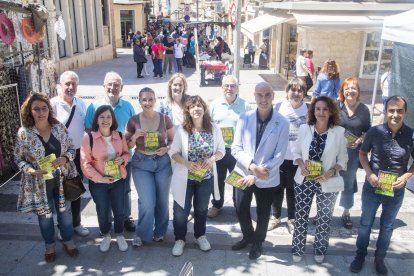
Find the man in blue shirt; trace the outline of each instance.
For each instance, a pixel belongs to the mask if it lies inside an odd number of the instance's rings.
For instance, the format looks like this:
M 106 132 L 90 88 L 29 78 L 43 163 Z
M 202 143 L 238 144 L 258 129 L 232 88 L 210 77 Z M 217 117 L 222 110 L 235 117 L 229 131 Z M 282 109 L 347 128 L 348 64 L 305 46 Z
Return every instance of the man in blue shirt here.
M 404 124 L 404 120 L 407 114 L 407 102 L 402 96 L 392 96 L 387 101 L 385 106 L 387 119 L 386 123 L 371 128 L 367 133 L 360 150 L 359 157 L 361 163 L 366 173 L 366 179 L 363 187 L 362 198 L 362 211 L 356 244 L 357 247 L 356 256 L 350 267 L 350 271 L 356 273 L 361 271 L 367 252 L 367 248 L 369 244 L 371 230 L 376 214 L 378 207 L 382 204 L 382 210 L 380 218 L 380 229 L 376 245 L 375 258 L 375 266 L 378 275 L 387 275 L 387 270 L 384 261 L 390 242 L 394 226 L 395 219 L 402 204 L 404 196 L 404 187 L 408 179 L 414 174 L 414 163 L 407 172 L 408 163 L 410 156 L 414 156 L 413 141 L 413 130 Z M 393 195 L 378 194 L 379 176 L 380 170 L 382 175 L 395 176 L 389 190 Z M 371 161 L 368 160 L 368 153 L 371 153 Z
M 85 120 L 85 129 L 88 133 L 91 131 L 92 123 L 95 111 L 99 107 L 103 105 L 111 105 L 115 114 L 118 125 L 117 130 L 124 134 L 129 118 L 135 115 L 134 109 L 131 103 L 121 98 L 120 95 L 122 91 L 123 85 L 121 76 L 115 72 L 108 72 L 105 77 L 104 82 L 105 97 L 90 104 L 87 110 Z M 130 194 L 131 190 L 130 186 L 131 172 L 131 164 L 129 161 L 126 167 L 127 171 L 127 177 L 125 180 L 125 206 L 124 210 L 125 220 L 125 229 L 131 232 L 135 232 L 135 225 L 131 217 L 131 199 Z

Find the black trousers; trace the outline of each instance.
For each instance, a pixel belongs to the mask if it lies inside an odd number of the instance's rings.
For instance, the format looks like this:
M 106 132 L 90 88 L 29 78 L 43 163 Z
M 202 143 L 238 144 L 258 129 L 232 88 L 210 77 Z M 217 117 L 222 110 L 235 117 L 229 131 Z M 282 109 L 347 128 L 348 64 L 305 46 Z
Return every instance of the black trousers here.
M 74 228 L 80 225 L 81 223 L 81 197 L 76 200 L 77 201 L 72 201 L 71 204 L 72 214 L 73 226 Z M 80 149 L 77 149 L 76 151 L 76 155 L 74 161 L 76 168 L 81 177 L 82 178 L 83 178 L 83 174 L 81 169 L 80 166 Z
M 273 194 L 272 205 L 272 215 L 277 218 L 280 218 L 281 214 L 282 205 L 284 197 L 284 193 L 286 189 L 286 199 L 287 203 L 288 219 L 295 219 L 295 205 L 294 182 L 294 176 L 296 172 L 298 166 L 293 164 L 293 160 L 285 160 L 280 167 L 280 184 L 275 189 Z
M 271 207 L 272 197 L 275 188 L 259 188 L 255 185 L 249 187 L 244 190 L 236 189 L 236 210 L 241 229 L 243 234 L 243 238 L 249 240 L 253 242 L 262 242 L 265 240 L 266 236 L 269 219 L 269 215 Z M 253 194 L 255 195 L 257 207 L 256 209 L 257 217 L 257 222 L 256 229 L 253 228 L 252 219 L 251 220 L 250 210 Z
M 217 172 L 218 186 L 219 188 L 220 200 L 215 200 L 213 191 L 213 198 L 211 202 L 213 206 L 219 209 L 223 207 L 224 202 L 225 180 L 227 175 L 227 171 L 231 172 L 234 168 L 236 164 L 236 160 L 231 154 L 231 150 L 230 148 L 226 148 L 226 152 L 223 158 L 220 160 L 216 162 Z M 233 189 L 233 202 L 235 202 L 234 191 Z
M 141 76 L 143 68 L 143 64 L 144 63 L 140 62 L 135 63 L 137 64 L 137 76 Z

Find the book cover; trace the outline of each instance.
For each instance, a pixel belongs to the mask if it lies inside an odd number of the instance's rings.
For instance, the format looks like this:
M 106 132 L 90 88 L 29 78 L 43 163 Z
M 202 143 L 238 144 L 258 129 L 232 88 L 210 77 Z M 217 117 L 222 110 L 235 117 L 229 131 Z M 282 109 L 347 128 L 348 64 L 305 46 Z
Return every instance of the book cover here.
M 345 137 L 349 145 L 350 144 L 355 143 L 355 141 L 359 138 L 353 134 L 347 130 L 346 130 L 344 134 Z
M 311 181 L 315 180 L 316 177 L 321 176 L 323 172 L 322 161 L 307 160 L 307 170 L 309 171 L 309 175 L 307 177 L 306 175 L 306 180 Z
M 398 174 L 396 173 L 385 171 L 380 170 L 378 174 L 378 182 L 379 184 L 377 188 L 376 186 L 375 193 L 387 196 L 394 197 L 394 190 L 391 183 L 395 182 L 398 177 Z
M 105 176 L 112 177 L 117 180 L 121 179 L 120 167 L 112 160 L 107 160 L 109 161 L 105 161 L 104 172 Z
M 243 178 L 243 176 L 235 171 L 233 170 L 228 176 L 225 180 L 225 184 L 226 183 L 240 189 L 244 190 L 247 187 L 245 186 L 247 185 L 238 183 L 239 180 Z
M 159 146 L 159 135 L 158 131 L 147 131 L 145 137 L 145 142 L 144 151 L 147 152 L 154 152 L 158 150 Z
M 39 160 L 38 159 L 38 164 L 41 170 L 48 171 L 46 172 L 48 173 L 43 175 L 44 180 L 49 180 L 54 178 L 53 173 L 55 170 L 55 168 L 53 168 L 52 163 L 56 158 L 55 153 L 54 155 L 53 153 L 49 155 L 44 157 Z
M 200 182 L 203 180 L 207 172 L 207 169 L 198 168 L 195 172 L 189 172 L 188 175 L 188 179 Z
M 232 145 L 234 137 L 234 131 L 232 127 L 222 127 L 221 130 L 224 141 L 226 147 L 230 147 Z

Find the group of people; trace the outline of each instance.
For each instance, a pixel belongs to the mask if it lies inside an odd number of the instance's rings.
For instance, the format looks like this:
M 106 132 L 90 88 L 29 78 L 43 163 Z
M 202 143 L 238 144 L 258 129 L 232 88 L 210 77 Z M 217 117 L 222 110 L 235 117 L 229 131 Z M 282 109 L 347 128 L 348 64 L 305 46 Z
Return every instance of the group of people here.
M 175 256 L 182 255 L 186 244 L 187 222 L 192 206 L 194 210 L 194 236 L 201 251 L 209 251 L 211 247 L 206 235 L 206 221 L 219 215 L 223 206 L 226 176 L 233 171 L 239 175 L 237 188 L 233 189 L 233 199 L 243 238 L 232 246 L 232 250 L 240 250 L 251 244 L 249 259 L 258 259 L 261 255 L 266 232 L 281 224 L 281 209 L 285 189 L 288 209 L 288 227 L 292 235 L 293 262 L 300 262 L 305 252 L 310 207 L 316 196 L 317 214 L 312 220 L 316 227 L 314 246 L 315 261 L 322 264 L 328 249 L 331 219 L 337 198 L 341 193 L 340 205 L 344 208 L 342 218 L 343 226 L 349 229 L 354 227 L 348 211 L 354 206 L 354 194 L 357 190 L 356 171 L 360 165 L 365 170 L 366 178 L 362 193 L 362 211 L 357 241 L 357 254 L 349 270 L 359 273 L 365 260 L 371 229 L 378 207 L 382 205 L 381 224 L 375 257 L 377 273 L 387 273 L 384 259 L 390 242 L 394 222 L 404 196 L 404 185 L 414 171 L 414 166 L 407 168 L 409 156 L 414 154 L 412 138 L 413 130 L 404 124 L 407 108 L 407 102 L 400 96 L 389 97 L 385 104 L 386 124 L 371 127 L 368 108 L 359 101 L 360 90 L 357 78 L 347 78 L 339 88 L 339 102 L 325 95 L 314 97 L 309 105 L 304 100 L 308 85 L 300 78 L 292 78 L 286 88 L 286 100 L 273 106 L 274 90 L 264 81 L 256 85 L 254 93 L 256 108 L 252 109 L 238 94 L 238 81 L 232 76 L 224 76 L 222 85 L 223 95 L 207 106 L 201 96 L 187 96 L 187 82 L 184 74 L 176 73 L 169 79 L 167 99 L 158 103 L 153 89 L 144 86 L 139 92 L 139 103 L 143 111 L 136 115 L 132 104 L 120 97 L 123 86 L 121 76 L 114 72 L 107 72 L 104 81 L 105 98 L 86 106 L 75 94 L 79 80 L 75 72 L 67 71 L 61 75 L 59 97 L 50 100 L 42 94 L 31 94 L 22 105 L 23 126 L 18 131 L 15 152 L 15 161 L 23 171 L 17 210 L 24 212 L 35 212 L 38 216 L 40 229 L 46 245 L 45 261 L 55 261 L 55 231 L 52 212 L 57 211 L 58 228 L 66 253 L 75 258 L 79 252 L 73 240 L 73 233 L 88 235 L 89 231 L 80 224 L 80 203 L 66 201 L 63 189 L 63 179 L 81 174 L 89 180 L 89 189 L 95 205 L 102 239 L 98 248 L 104 253 L 110 249 L 112 221 L 118 247 L 123 252 L 129 248 L 123 235 L 124 229 L 136 231 L 132 246 L 164 241 L 169 219 L 168 201 L 170 186 L 173 197 L 173 223 L 175 242 L 171 252 Z M 376 193 L 379 170 L 398 174 L 392 185 L 393 197 Z M 132 175 L 138 194 L 138 219 L 136 227 L 131 225 L 130 179 Z M 56 157 L 51 163 L 55 171 L 50 175 L 39 166 L 39 160 L 52 154 Z M 257 224 L 253 226 L 250 210 L 253 194 L 256 198 Z M 211 196 L 212 207 L 208 209 Z

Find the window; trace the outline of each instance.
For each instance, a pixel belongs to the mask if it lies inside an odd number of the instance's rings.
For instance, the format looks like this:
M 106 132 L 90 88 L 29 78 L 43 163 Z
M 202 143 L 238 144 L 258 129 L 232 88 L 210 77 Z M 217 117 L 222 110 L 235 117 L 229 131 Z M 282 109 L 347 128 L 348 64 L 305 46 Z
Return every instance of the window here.
M 92 8 L 95 18 L 95 45 L 96 47 L 99 46 L 98 39 L 98 28 L 97 11 L 96 2 L 93 0 L 92 3 Z
M 79 51 L 78 47 L 77 30 L 76 22 L 75 11 L 74 4 L 75 6 L 75 1 L 69 1 L 69 14 L 70 18 L 71 32 L 73 49 L 73 53 L 78 53 Z
M 377 67 L 377 63 L 379 55 L 379 50 L 381 38 L 381 34 L 382 33 L 378 32 L 365 33 L 365 39 L 363 53 L 363 58 L 361 64 L 360 73 L 360 77 L 367 78 L 375 78 Z M 384 41 L 384 46 L 382 54 L 382 58 L 380 66 L 380 75 L 388 70 L 391 66 L 392 46 L 392 42 L 388 41 Z
M 85 50 L 89 49 L 90 48 L 89 43 L 88 23 L 87 6 L 86 0 L 84 0 L 83 2 L 84 8 L 83 6 L 84 13 L 83 28 L 84 32 Z

